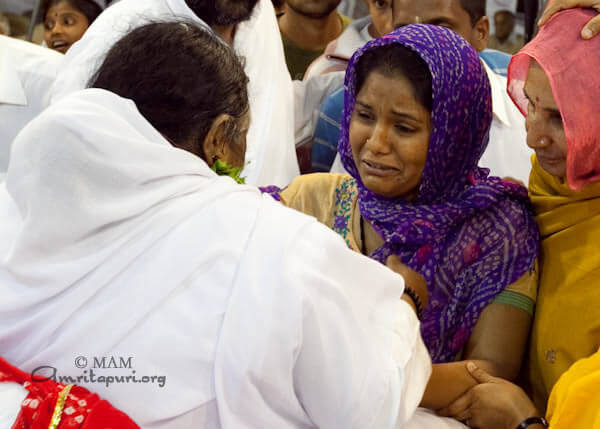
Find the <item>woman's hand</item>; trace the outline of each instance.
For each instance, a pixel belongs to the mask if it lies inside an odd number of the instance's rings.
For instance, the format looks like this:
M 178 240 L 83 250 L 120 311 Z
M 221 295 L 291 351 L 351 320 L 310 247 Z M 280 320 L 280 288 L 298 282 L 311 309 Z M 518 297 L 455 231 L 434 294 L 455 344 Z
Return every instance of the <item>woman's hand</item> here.
M 402 263 L 399 257 L 395 255 L 391 255 L 387 258 L 386 263 L 387 267 L 399 274 L 404 278 L 406 286 L 411 288 L 419 297 L 424 309 L 427 306 L 429 297 L 427 288 L 427 284 L 423 276 Z
M 469 390 L 452 404 L 438 413 L 442 416 L 453 417 L 461 421 L 465 421 L 471 427 L 489 429 L 513 429 L 526 419 L 530 417 L 540 416 L 540 414 L 524 392 L 517 386 L 503 379 L 491 376 L 471 362 L 468 362 L 467 368 L 471 375 L 479 384 Z M 530 429 L 536 428 L 539 426 L 531 426 Z
M 548 6 L 543 13 L 538 23 L 539 27 L 543 25 L 555 14 L 560 11 L 577 7 L 589 8 L 593 8 L 600 12 L 600 0 L 553 0 Z M 598 16 L 589 21 L 583 29 L 581 34 L 584 39 L 589 39 L 600 33 L 600 16 Z

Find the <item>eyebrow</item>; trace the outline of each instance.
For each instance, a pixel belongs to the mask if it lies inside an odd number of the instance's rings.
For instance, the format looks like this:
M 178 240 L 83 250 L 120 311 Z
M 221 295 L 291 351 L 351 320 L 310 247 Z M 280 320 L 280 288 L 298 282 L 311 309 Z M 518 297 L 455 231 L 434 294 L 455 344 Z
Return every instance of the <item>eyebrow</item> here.
M 425 24 L 436 25 L 444 24 L 448 24 L 452 26 L 455 26 L 455 22 L 451 19 L 447 17 L 439 16 L 441 17 L 435 17 L 424 21 Z
M 416 123 L 420 123 L 421 121 L 415 117 L 408 113 L 396 111 L 392 109 L 392 114 L 395 116 L 405 119 L 407 119 Z
M 542 109 L 553 114 L 556 114 L 562 117 L 562 114 L 558 108 L 544 108 Z M 531 98 L 528 94 L 524 86 L 523 91 L 523 92 L 525 96 L 529 102 L 532 102 Z
M 400 112 L 392 109 L 392 113 L 393 115 L 403 119 L 409 120 L 416 123 L 421 123 L 421 121 L 412 115 L 408 113 L 404 112 Z M 367 109 L 372 110 L 372 106 L 367 103 L 360 101 L 356 100 L 356 105 Z

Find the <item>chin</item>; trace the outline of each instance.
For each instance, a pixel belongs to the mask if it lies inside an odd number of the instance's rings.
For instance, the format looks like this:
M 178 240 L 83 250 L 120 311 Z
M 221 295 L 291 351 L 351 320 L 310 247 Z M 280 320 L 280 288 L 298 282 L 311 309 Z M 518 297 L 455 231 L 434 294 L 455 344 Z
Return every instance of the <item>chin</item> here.
M 544 164 L 540 162 L 540 165 L 546 172 L 559 179 L 564 179 L 566 176 L 566 167 L 564 164 L 559 166 L 553 165 Z
M 390 199 L 401 197 L 405 193 L 400 192 L 396 189 L 390 190 L 387 186 L 383 186 L 382 184 L 372 180 L 367 179 L 366 181 L 363 181 L 364 186 L 370 191 L 382 197 Z

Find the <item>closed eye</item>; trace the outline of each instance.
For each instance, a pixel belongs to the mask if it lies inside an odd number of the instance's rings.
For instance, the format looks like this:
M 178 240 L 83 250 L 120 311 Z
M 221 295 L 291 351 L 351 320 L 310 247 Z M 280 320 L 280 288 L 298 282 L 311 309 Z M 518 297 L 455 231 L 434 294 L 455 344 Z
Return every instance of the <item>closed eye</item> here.
M 411 134 L 416 132 L 416 130 L 412 127 L 408 126 L 404 124 L 397 124 L 395 127 L 397 130 L 403 134 Z
M 373 118 L 373 117 L 372 113 L 366 110 L 361 109 L 357 109 L 357 111 L 356 112 L 358 117 L 363 120 L 372 120 Z

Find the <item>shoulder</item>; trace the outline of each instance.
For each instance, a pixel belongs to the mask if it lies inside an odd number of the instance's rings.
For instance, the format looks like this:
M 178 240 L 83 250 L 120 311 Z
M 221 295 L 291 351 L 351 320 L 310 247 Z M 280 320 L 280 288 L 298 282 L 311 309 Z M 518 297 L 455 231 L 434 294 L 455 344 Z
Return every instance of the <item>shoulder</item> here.
M 496 248 L 505 249 L 516 248 L 533 250 L 538 248 L 539 238 L 534 215 L 525 196 L 507 193 L 499 202 L 480 212 L 468 221 L 470 228 L 475 231 L 480 242 L 490 249 Z
M 340 198 L 350 198 L 355 185 L 354 179 L 347 175 L 339 174 L 319 173 L 300 176 L 296 179 L 286 188 L 281 193 L 281 200 L 284 205 L 310 215 L 314 216 L 322 222 L 326 223 L 325 218 L 331 215 L 335 209 L 335 207 Z
M 316 192 L 320 193 L 324 191 L 326 192 L 333 191 L 344 183 L 354 184 L 354 180 L 348 175 L 342 174 L 320 173 L 314 173 L 299 176 L 287 187 L 282 191 L 282 195 L 293 196 L 299 196 L 303 194 L 312 194 Z
M 346 16 L 342 14 L 338 13 L 338 15 L 340 18 L 342 22 L 343 28 L 346 29 L 353 21 L 353 19 Z

